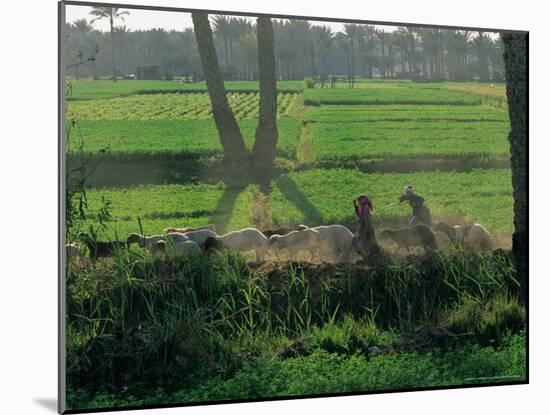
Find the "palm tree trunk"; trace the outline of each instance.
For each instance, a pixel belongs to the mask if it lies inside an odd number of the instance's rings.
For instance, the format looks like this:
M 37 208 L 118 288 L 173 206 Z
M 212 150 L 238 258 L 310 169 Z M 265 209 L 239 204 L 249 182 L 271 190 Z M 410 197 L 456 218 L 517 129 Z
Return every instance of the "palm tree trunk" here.
M 231 167 L 243 166 L 243 162 L 247 161 L 249 157 L 249 153 L 245 146 L 241 132 L 228 102 L 222 75 L 218 62 L 211 29 L 208 19 L 208 14 L 202 13 L 192 13 L 193 24 L 203 71 L 212 106 L 214 119 L 219 136 L 221 144 L 224 150 L 224 161 Z
M 115 61 L 114 40 L 114 24 L 112 16 L 111 15 L 110 22 L 110 35 L 111 45 L 112 69 L 112 73 L 113 81 L 116 81 L 116 72 Z
M 350 37 L 350 84 L 352 89 L 354 86 L 355 78 L 355 74 L 354 53 L 354 46 L 353 37 Z
M 257 24 L 258 60 L 260 97 L 259 122 L 256 130 L 255 139 L 252 152 L 252 162 L 255 167 L 260 168 L 266 172 L 270 171 L 273 167 L 276 154 L 278 135 L 276 122 L 277 112 L 277 97 L 275 63 L 275 54 L 273 29 L 271 20 L 267 17 L 258 17 Z
M 527 95 L 528 91 L 527 74 L 527 35 L 509 34 L 502 34 L 504 49 L 503 55 L 505 66 L 508 104 L 511 129 L 509 136 L 511 154 L 512 180 L 514 199 L 514 217 L 513 252 L 515 259 L 518 278 L 521 284 L 520 299 L 524 305 L 527 300 L 528 277 L 527 273 L 528 257 L 527 216 L 527 111 Z

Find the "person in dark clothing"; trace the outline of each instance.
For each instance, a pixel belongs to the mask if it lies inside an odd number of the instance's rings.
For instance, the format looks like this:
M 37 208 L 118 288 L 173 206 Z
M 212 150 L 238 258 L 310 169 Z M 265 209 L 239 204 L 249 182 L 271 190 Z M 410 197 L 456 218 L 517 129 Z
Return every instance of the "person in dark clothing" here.
M 401 203 L 407 200 L 412 209 L 412 217 L 409 222 L 409 226 L 414 226 L 418 224 L 422 224 L 426 225 L 430 227 L 432 226 L 431 214 L 429 208 L 424 205 L 424 198 L 414 193 L 414 189 L 411 185 L 407 185 L 404 189 L 404 194 L 399 197 L 399 202 Z
M 376 241 L 374 228 L 371 215 L 373 211 L 372 202 L 366 195 L 362 194 L 352 201 L 356 213 L 359 219 L 359 228 L 353 238 L 352 244 L 354 249 L 359 253 L 364 255 L 377 252 L 378 250 L 378 245 Z

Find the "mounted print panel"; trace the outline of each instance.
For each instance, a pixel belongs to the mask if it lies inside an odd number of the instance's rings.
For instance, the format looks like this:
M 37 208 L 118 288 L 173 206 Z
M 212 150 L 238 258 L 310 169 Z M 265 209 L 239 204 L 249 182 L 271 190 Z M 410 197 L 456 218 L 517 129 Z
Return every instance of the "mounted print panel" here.
M 283 16 L 76 2 L 60 2 L 60 413 L 110 410 L 527 383 L 527 335 L 527 32 Z

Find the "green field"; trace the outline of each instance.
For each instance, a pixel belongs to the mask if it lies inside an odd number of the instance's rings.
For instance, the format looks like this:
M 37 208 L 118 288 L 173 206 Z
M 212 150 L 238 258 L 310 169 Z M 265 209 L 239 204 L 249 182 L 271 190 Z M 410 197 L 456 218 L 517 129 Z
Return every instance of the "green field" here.
M 314 123 L 312 131 L 313 150 L 317 160 L 389 159 L 423 157 L 460 157 L 469 156 L 503 158 L 509 158 L 509 144 L 507 137 L 509 130 L 508 124 L 502 121 L 470 123 L 445 120 L 444 122 L 420 121 L 380 121 L 347 123 L 345 129 L 337 122 Z
M 511 174 L 509 170 L 479 170 L 461 173 L 447 172 L 424 172 L 387 174 L 363 173 L 345 169 L 325 170 L 318 169 L 294 173 L 281 177 L 276 181 L 271 197 L 271 214 L 275 224 L 351 223 L 355 218 L 351 202 L 357 194 L 363 192 L 374 200 L 374 218 L 379 223 L 399 221 L 404 222 L 410 213 L 409 206 L 394 204 L 400 192 L 405 185 L 414 183 L 418 193 L 424 196 L 435 220 L 444 219 L 449 216 L 461 217 L 468 221 L 480 222 L 493 232 L 508 233 L 513 229 Z
M 92 100 L 128 96 L 139 94 L 174 92 L 207 92 L 206 82 L 184 83 L 178 80 L 172 81 L 151 80 L 153 81 L 139 80 L 125 80 L 116 83 L 108 80 L 99 80 L 84 79 L 80 80 L 71 80 L 68 90 L 68 100 Z M 256 81 L 225 81 L 226 90 L 233 92 L 250 92 L 259 90 L 259 83 Z M 288 92 L 299 92 L 303 90 L 304 86 L 304 81 L 283 81 L 278 83 L 278 90 Z
M 479 105 L 485 96 L 502 97 L 502 87 L 493 88 L 472 84 L 416 84 L 404 81 L 360 81 L 358 89 L 306 89 L 302 95 L 303 82 L 287 81 L 278 86 L 280 90 L 295 91 L 279 94 L 279 157 L 295 160 L 303 125 L 314 124 L 304 129 L 302 135 L 311 141 L 305 144 L 311 160 L 336 162 L 360 160 L 381 160 L 421 158 L 455 158 L 468 157 L 504 159 L 509 157 L 507 137 L 509 126 L 507 111 L 490 105 Z M 113 153 L 137 154 L 150 153 L 186 153 L 207 156 L 220 154 L 221 148 L 212 117 L 209 100 L 204 83 L 184 84 L 178 81 L 124 81 L 118 82 L 81 80 L 72 82 L 72 93 L 77 99 L 68 103 L 67 109 L 69 116 L 77 118 L 85 142 L 84 151 L 94 153 L 107 149 Z M 251 146 L 257 122 L 259 99 L 257 82 L 233 81 L 227 83 L 229 101 L 240 124 L 247 146 Z M 183 87 L 187 93 L 176 93 Z M 384 105 L 374 105 L 383 101 Z
M 513 229 L 511 174 L 509 170 L 479 170 L 461 173 L 445 172 L 428 172 L 381 174 L 368 174 L 343 169 L 325 170 L 317 169 L 283 175 L 272 183 L 272 191 L 269 197 L 269 224 L 276 226 L 296 225 L 303 223 L 310 225 L 340 223 L 354 228 L 355 214 L 351 205 L 352 199 L 360 192 L 365 191 L 374 201 L 376 224 L 406 223 L 410 209 L 406 204 L 398 205 L 394 203 L 404 185 L 412 183 L 425 198 L 435 220 L 455 220 L 480 222 L 497 235 L 510 235 Z M 101 198 L 105 197 L 112 205 L 111 213 L 113 217 L 112 232 L 116 229 L 119 237 L 125 237 L 130 233 L 139 231 L 138 215 L 146 234 L 159 234 L 165 227 L 196 226 L 214 222 L 219 231 L 229 231 L 255 225 L 253 209 L 254 197 L 260 190 L 257 186 L 251 185 L 241 188 L 227 187 L 221 183 L 217 185 L 173 185 L 141 186 L 125 189 L 115 188 L 90 191 L 88 197 L 91 211 L 97 211 L 101 205 Z M 98 227 L 92 216 L 91 223 Z
M 262 264 L 251 261 L 253 254 L 227 251 L 191 256 L 154 252 L 132 246 L 109 258 L 78 257 L 67 259 L 66 298 L 67 326 L 66 357 L 68 409 L 85 409 L 338 393 L 526 381 L 526 310 L 518 300 L 521 290 L 511 252 L 468 251 L 448 243 L 432 253 L 393 255 L 393 248 L 381 242 L 382 252 L 345 264 L 310 264 L 305 260 L 276 262 L 273 254 Z M 82 231 L 94 232 L 99 240 L 125 240 L 130 233 L 159 234 L 166 228 L 215 224 L 218 234 L 249 227 L 261 229 L 284 226 L 342 224 L 354 232 L 359 226 L 352 202 L 362 192 L 372 199 L 374 230 L 407 226 L 412 207 L 397 203 L 405 185 L 413 185 L 431 210 L 433 222 L 444 221 L 452 225 L 479 222 L 494 235 L 497 248 L 511 248 L 514 217 L 508 134 L 510 127 L 504 86 L 471 82 L 418 83 L 396 80 L 358 79 L 352 90 L 341 76 L 335 88 L 321 88 L 306 80 L 278 82 L 277 158 L 261 178 L 226 168 L 205 82 L 71 80 L 66 108 L 70 134 L 67 163 L 75 177 L 67 177 L 70 184 L 85 176 L 85 198 L 80 200 L 86 216 L 78 222 L 78 198 L 70 193 L 69 243 Z M 225 81 L 227 96 L 248 149 L 252 148 L 258 124 L 259 102 L 258 81 Z
M 324 105 L 309 108 L 304 117 L 304 121 L 311 122 L 325 122 L 329 123 L 346 122 L 385 121 L 455 121 L 476 122 L 493 121 L 508 122 L 508 112 L 488 106 L 459 106 L 443 105 L 439 106 L 417 105 L 393 105 L 375 106 L 355 105 L 351 106 L 345 105 Z
M 485 96 L 502 99 L 504 88 L 472 83 L 415 84 L 408 81 L 384 81 L 359 79 L 355 89 L 343 88 L 344 83 L 338 83 L 336 89 L 305 89 L 302 81 L 279 82 L 279 90 L 289 91 L 279 94 L 279 136 L 278 155 L 298 165 L 303 161 L 317 161 L 339 166 L 361 161 L 378 160 L 390 162 L 438 159 L 460 160 L 473 157 L 485 160 L 509 158 L 508 130 L 509 124 L 507 110 L 481 103 Z M 306 222 L 310 225 L 338 222 L 352 226 L 354 217 L 350 202 L 357 193 L 365 191 L 373 198 L 377 209 L 375 217 L 382 223 L 404 223 L 410 213 L 406 206 L 386 206 L 394 201 L 405 184 L 413 184 L 426 199 L 435 217 L 480 222 L 493 232 L 510 235 L 513 228 L 510 210 L 512 205 L 510 174 L 508 169 L 455 172 L 424 171 L 405 173 L 363 173 L 353 169 L 336 169 L 293 172 L 272 180 L 271 190 L 263 191 L 263 225 L 293 225 Z M 145 155 L 173 161 L 175 156 L 202 157 L 222 156 L 222 152 L 204 83 L 184 84 L 179 81 L 122 81 L 118 82 L 81 80 L 72 82 L 73 101 L 68 103 L 68 111 L 80 120 L 73 132 L 83 139 L 83 149 L 73 145 L 70 150 L 94 154 L 105 152 L 126 162 L 143 160 L 127 171 L 147 170 Z M 254 221 L 254 198 L 260 190 L 254 185 L 229 188 L 222 183 L 171 184 L 165 181 L 146 186 L 107 187 L 88 191 L 91 210 L 97 209 L 102 195 L 110 201 L 117 232 L 122 235 L 139 230 L 137 220 L 138 215 L 147 233 L 157 233 L 166 227 L 214 223 L 224 230 L 257 225 Z M 233 81 L 225 84 L 248 149 L 252 145 L 256 128 L 259 100 L 257 82 Z M 172 175 L 163 173 L 154 177 L 186 176 L 185 169 Z
M 212 118 L 212 110 L 208 94 L 203 92 L 195 93 L 171 93 L 136 95 L 98 100 L 83 100 L 70 103 L 68 113 L 84 120 L 183 120 Z M 236 118 L 257 118 L 259 106 L 259 93 L 230 93 L 227 98 Z M 301 106 L 299 101 L 300 95 L 296 93 L 279 93 L 278 98 L 278 117 L 292 116 Z
M 80 132 L 85 141 L 84 152 L 96 153 L 103 149 L 108 147 L 112 153 L 175 153 L 194 153 L 198 155 L 207 155 L 222 154 L 222 149 L 213 119 L 180 121 L 181 120 L 148 120 L 144 121 L 122 120 L 103 120 L 83 121 L 79 123 Z M 283 118 L 278 121 L 279 141 L 279 154 L 294 159 L 302 122 L 294 118 Z M 243 119 L 238 122 L 246 144 L 249 149 L 252 145 L 257 125 L 257 121 L 253 119 Z M 79 147 L 73 147 L 70 151 L 77 151 Z
M 304 92 L 305 103 L 309 105 L 355 105 L 364 104 L 373 105 L 396 104 L 437 105 L 478 105 L 482 102 L 481 97 L 471 93 L 446 89 L 437 86 L 417 84 L 391 84 L 387 87 L 382 84 L 377 84 L 375 88 L 369 85 L 362 88 L 352 89 L 306 89 Z
M 92 225 L 96 228 L 100 229 L 96 214 L 103 205 L 103 201 L 107 200 L 111 205 L 110 211 L 112 219 L 108 224 L 108 230 L 104 232 L 100 230 L 100 236 L 112 239 L 116 237 L 124 239 L 131 233 L 141 233 L 142 229 L 146 235 L 162 233 L 163 228 L 172 227 L 198 226 L 210 223 L 216 224 L 219 232 L 239 229 L 249 226 L 252 222 L 252 212 L 251 208 L 253 197 L 258 188 L 253 185 L 236 189 L 226 187 L 223 183 L 216 185 L 162 185 L 140 186 L 124 189 L 118 188 L 90 191 L 87 196 L 91 214 L 88 219 L 87 225 Z

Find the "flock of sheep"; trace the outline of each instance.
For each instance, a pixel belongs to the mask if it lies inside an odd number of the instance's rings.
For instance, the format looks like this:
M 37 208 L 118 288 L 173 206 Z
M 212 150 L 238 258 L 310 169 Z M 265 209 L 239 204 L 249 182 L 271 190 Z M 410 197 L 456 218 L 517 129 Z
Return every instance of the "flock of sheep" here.
M 112 241 L 104 242 L 95 240 L 85 233 L 79 235 L 78 240 L 87 247 L 91 258 L 110 256 L 134 243 L 148 249 L 153 253 L 162 252 L 173 255 L 202 255 L 225 249 L 240 252 L 254 251 L 257 262 L 265 261 L 268 255 L 280 260 L 280 254 L 286 251 L 290 260 L 296 260 L 301 255 L 309 256 L 308 261 L 351 262 L 355 253 L 353 247 L 353 233 L 343 225 L 331 225 L 311 227 L 300 225 L 296 229 L 287 227 L 260 231 L 254 228 L 246 228 L 221 235 L 217 234 L 214 225 L 210 224 L 195 228 L 168 228 L 160 235 L 147 236 L 132 234 L 124 241 Z M 494 247 L 492 235 L 480 224 L 464 226 L 451 226 L 440 221 L 432 230 L 429 226 L 419 225 L 395 230 L 385 229 L 378 235 L 381 240 L 392 240 L 397 246 L 396 253 L 403 248 L 410 252 L 411 247 L 422 246 L 426 251 L 438 249 L 435 233 L 445 234 L 449 241 L 460 244 L 466 249 L 478 249 L 492 251 Z M 74 244 L 68 244 L 67 249 L 67 257 L 82 255 L 81 246 Z

